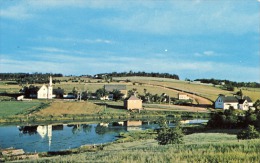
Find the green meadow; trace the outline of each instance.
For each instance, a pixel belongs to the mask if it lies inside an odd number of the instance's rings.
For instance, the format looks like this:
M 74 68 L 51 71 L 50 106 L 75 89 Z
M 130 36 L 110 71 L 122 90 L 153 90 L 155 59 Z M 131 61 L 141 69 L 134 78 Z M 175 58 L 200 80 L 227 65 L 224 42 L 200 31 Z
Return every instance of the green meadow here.
M 1 101 L 0 106 L 0 117 L 13 116 L 19 114 L 20 114 L 29 110 L 37 107 L 40 106 L 41 102 L 39 101 Z

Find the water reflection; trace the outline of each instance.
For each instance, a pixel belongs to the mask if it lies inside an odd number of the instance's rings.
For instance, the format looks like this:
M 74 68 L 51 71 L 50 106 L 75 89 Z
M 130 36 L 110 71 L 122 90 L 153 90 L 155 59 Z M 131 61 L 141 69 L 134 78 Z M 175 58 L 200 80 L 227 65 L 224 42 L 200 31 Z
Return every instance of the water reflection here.
M 34 152 L 57 151 L 69 149 L 78 147 L 82 145 L 89 145 L 105 143 L 115 141 L 120 132 L 124 132 L 136 130 L 156 129 L 159 128 L 158 122 L 152 121 L 132 121 L 107 122 L 103 122 L 94 124 L 58 124 L 41 125 L 21 126 L 15 127 L 17 126 L 0 126 L 0 144 L 1 148 L 7 148 L 11 147 L 24 149 L 27 152 Z M 189 121 L 182 121 L 182 123 L 203 123 L 208 120 L 191 120 Z M 169 126 L 174 126 L 173 121 L 168 121 Z
M 92 126 L 93 125 L 85 124 L 70 124 L 72 125 L 68 125 L 66 126 L 72 128 L 72 132 L 73 134 L 77 134 L 81 132 L 82 132 L 86 133 L 91 132 Z
M 20 135 L 27 134 L 31 135 L 36 134 L 37 134 L 37 126 L 18 126 L 19 132 L 20 130 Z

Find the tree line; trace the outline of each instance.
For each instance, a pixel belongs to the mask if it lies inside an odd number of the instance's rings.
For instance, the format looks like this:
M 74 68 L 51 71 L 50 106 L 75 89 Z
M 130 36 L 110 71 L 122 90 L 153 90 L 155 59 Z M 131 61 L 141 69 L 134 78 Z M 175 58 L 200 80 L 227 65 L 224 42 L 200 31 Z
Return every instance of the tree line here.
M 226 80 L 223 80 L 211 78 L 212 79 L 197 79 L 193 81 L 200 81 L 202 83 L 208 83 L 208 84 L 210 83 L 216 85 L 222 85 L 222 83 L 227 86 L 232 87 L 245 87 L 260 88 L 260 83 L 254 82 L 238 82 Z
M 136 76 L 153 77 L 167 78 L 179 80 L 179 76 L 175 74 L 164 73 L 154 72 L 150 72 L 150 73 L 142 71 L 135 72 L 131 71 L 127 72 L 120 72 L 104 73 L 94 75 L 95 78 L 103 79 L 105 76 L 108 77 L 119 77 Z
M 14 81 L 18 83 L 19 84 L 40 84 L 47 83 L 49 82 L 49 78 L 50 76 L 55 77 L 62 77 L 64 76 L 60 73 L 53 73 L 55 74 L 49 73 L 41 73 L 35 72 L 37 73 L 31 73 L 33 74 L 27 73 L 0 73 L 0 79 L 3 80 Z M 60 82 L 56 80 L 53 80 L 53 83 L 58 82 Z

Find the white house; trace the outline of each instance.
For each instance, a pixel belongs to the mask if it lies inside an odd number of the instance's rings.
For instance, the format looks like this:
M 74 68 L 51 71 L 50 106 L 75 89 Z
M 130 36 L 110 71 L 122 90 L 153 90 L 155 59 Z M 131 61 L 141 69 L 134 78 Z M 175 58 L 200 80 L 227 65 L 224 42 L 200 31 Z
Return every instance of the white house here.
M 17 99 L 18 101 L 22 101 L 24 99 L 24 95 L 20 95 L 22 96 L 18 96 Z
M 253 104 L 253 103 L 251 99 L 247 96 L 242 97 L 242 98 L 239 96 L 227 96 L 221 95 L 216 99 L 215 104 L 215 108 L 218 109 L 229 109 L 231 107 L 235 108 L 233 109 L 247 110 L 254 105 Z
M 178 99 L 181 100 L 189 100 L 190 99 L 188 95 L 181 93 L 178 94 Z
M 113 98 L 114 98 L 112 93 L 110 93 L 114 91 L 112 90 L 116 90 L 121 91 L 119 92 L 123 94 L 123 98 L 126 98 L 127 94 L 127 92 L 126 85 L 118 85 L 106 84 L 108 85 L 104 85 L 104 89 L 108 92 L 109 92 L 109 95 L 107 96 L 102 97 L 101 101 L 102 100 L 113 100 Z
M 47 85 L 43 85 L 37 92 L 37 98 L 40 99 L 52 99 L 53 97 L 53 91 L 52 82 L 52 78 L 50 75 L 50 78 L 49 85 L 45 86 Z

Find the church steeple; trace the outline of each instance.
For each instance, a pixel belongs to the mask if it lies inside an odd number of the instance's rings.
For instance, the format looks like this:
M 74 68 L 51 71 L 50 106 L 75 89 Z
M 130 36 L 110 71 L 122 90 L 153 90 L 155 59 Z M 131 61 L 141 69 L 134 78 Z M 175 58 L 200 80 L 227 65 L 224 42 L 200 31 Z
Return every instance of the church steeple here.
M 50 76 L 49 79 L 49 86 L 52 86 L 52 76 Z

